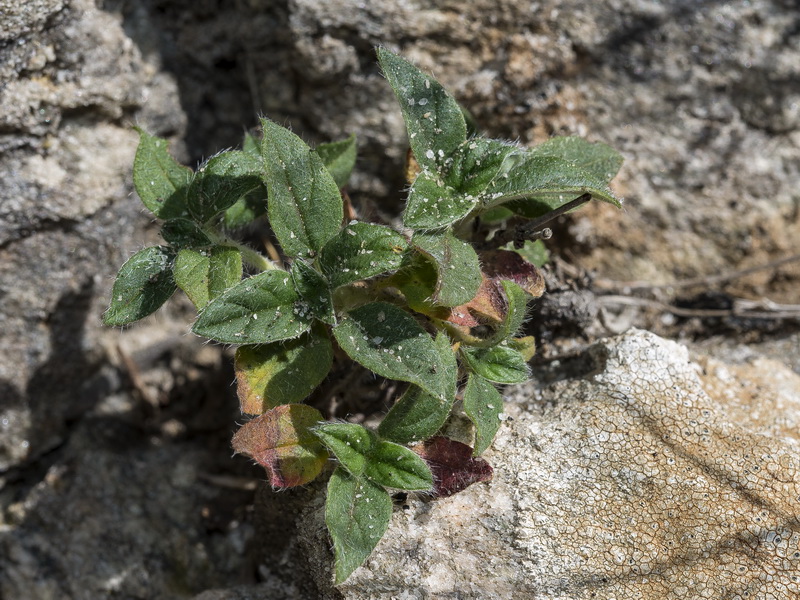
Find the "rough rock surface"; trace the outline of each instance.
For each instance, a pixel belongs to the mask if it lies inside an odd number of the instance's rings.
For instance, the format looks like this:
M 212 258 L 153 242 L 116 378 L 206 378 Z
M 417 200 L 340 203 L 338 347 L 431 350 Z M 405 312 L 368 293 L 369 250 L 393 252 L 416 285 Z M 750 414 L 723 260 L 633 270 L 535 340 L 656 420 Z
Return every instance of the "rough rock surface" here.
M 737 0 L 733 2 L 525 0 L 388 0 L 384 2 L 291 0 L 0 0 L 0 477 L 0 583 L 3 596 L 25 598 L 25 586 L 34 583 L 41 597 L 101 597 L 105 594 L 174 598 L 214 586 L 216 597 L 303 597 L 304 592 L 270 574 L 310 570 L 308 564 L 274 565 L 256 572 L 236 533 L 222 535 L 196 516 L 205 509 L 226 511 L 226 498 L 248 498 L 206 487 L 172 485 L 172 468 L 182 459 L 191 480 L 213 460 L 216 474 L 243 468 L 229 457 L 227 442 L 235 421 L 234 402 L 199 349 L 184 337 L 190 316 L 178 304 L 129 332 L 107 331 L 99 323 L 115 270 L 133 252 L 156 241 L 152 225 L 131 193 L 130 166 L 136 143 L 133 123 L 172 140 L 177 156 L 189 165 L 240 141 L 244 128 L 255 126 L 257 112 L 289 124 L 313 143 L 357 133 L 362 151 L 351 188 L 353 199 L 373 201 L 389 213 L 397 212 L 405 141 L 399 113 L 375 62 L 372 46 L 385 43 L 435 73 L 474 114 L 487 133 L 534 144 L 552 134 L 580 134 L 618 146 L 628 160 L 616 184 L 627 202 L 624 214 L 598 206 L 564 220 L 553 241 L 568 247 L 576 262 L 610 278 L 666 281 L 755 264 L 800 250 L 800 213 L 795 186 L 800 168 L 797 77 L 799 16 L 789 0 Z M 800 275 L 796 263 L 750 275 L 733 292 L 795 303 Z M 133 428 L 139 433 L 119 436 L 112 450 L 88 423 L 100 415 L 107 431 Z M 771 357 L 797 360 L 798 336 L 776 340 Z M 197 399 L 218 407 L 212 416 L 198 417 Z M 139 511 L 136 535 L 120 518 Z M 145 487 L 152 482 L 159 493 L 127 493 L 128 486 Z M 121 538 L 127 552 L 108 551 Z
M 696 598 L 794 598 L 800 591 L 800 449 L 800 376 L 771 361 L 736 368 L 713 360 L 690 362 L 687 348 L 636 329 L 626 335 L 600 342 L 590 350 L 593 369 L 582 378 L 563 381 L 543 390 L 521 389 L 510 396 L 506 422 L 487 457 L 496 470 L 491 483 L 475 485 L 459 495 L 437 501 L 408 500 L 408 510 L 396 510 L 390 529 L 370 559 L 339 589 L 345 598 L 434 598 L 541 599 L 637 598 L 653 600 Z M 324 546 L 309 544 L 308 549 L 327 552 Z

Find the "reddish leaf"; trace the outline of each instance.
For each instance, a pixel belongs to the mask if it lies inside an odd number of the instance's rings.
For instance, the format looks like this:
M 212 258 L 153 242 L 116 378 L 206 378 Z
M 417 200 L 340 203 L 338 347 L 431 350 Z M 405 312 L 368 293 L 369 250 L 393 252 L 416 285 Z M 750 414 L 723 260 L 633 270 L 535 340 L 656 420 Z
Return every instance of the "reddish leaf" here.
M 472 448 L 462 443 L 437 435 L 414 449 L 427 463 L 430 468 L 434 478 L 434 487 L 432 493 L 434 497 L 447 497 L 463 490 L 473 483 L 491 480 L 493 473 L 491 465 L 483 459 L 472 456 Z
M 493 325 L 501 323 L 506 317 L 508 305 L 501 283 L 504 280 L 512 281 L 533 297 L 540 297 L 544 292 L 544 279 L 536 267 L 514 252 L 503 250 L 495 250 L 481 254 L 483 279 L 477 294 L 469 303 L 450 309 L 450 313 L 445 320 L 458 326 L 469 329 L 481 325 Z
M 328 453 L 317 437 L 309 429 L 318 425 L 323 418 L 319 411 L 309 406 L 300 404 L 289 404 L 276 407 L 243 425 L 232 438 L 233 447 L 236 452 L 250 456 L 268 471 L 271 485 L 280 488 L 286 488 L 306 484 L 318 476 L 328 457 Z
M 526 292 L 534 297 L 541 297 L 545 290 L 545 284 L 544 279 L 535 265 L 527 261 L 516 252 L 504 250 L 493 250 L 481 254 L 484 273 L 493 280 L 509 280 L 517 284 Z

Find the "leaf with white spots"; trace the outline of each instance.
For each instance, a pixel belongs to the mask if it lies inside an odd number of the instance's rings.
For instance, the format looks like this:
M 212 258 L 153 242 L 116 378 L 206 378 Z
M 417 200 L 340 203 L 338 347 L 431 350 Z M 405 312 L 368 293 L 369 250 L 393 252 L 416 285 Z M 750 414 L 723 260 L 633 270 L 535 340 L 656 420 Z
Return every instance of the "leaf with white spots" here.
M 456 222 L 465 217 L 477 206 L 480 199 L 473 195 L 459 193 L 456 189 L 443 183 L 439 177 L 423 171 L 416 178 L 410 191 L 403 215 L 403 222 L 406 227 L 414 229 L 440 229 Z
M 443 173 L 446 160 L 467 136 L 467 127 L 462 111 L 455 99 L 433 78 L 425 74 L 409 62 L 384 48 L 378 48 L 377 52 L 380 65 L 392 88 L 399 102 L 408 133 L 410 146 L 417 161 L 423 169 L 436 173 Z
M 471 195 L 477 198 L 497 176 L 500 172 L 506 159 L 509 155 L 523 151 L 517 146 L 497 140 L 475 137 L 464 141 L 453 154 L 451 163 L 448 167 L 445 182 L 463 195 Z
M 261 123 L 264 134 L 262 148 L 269 197 L 268 212 L 271 226 L 284 251 L 290 256 L 312 257 L 340 230 L 343 217 L 343 204 L 338 186 L 318 155 L 295 134 L 271 121 L 262 118 Z
M 321 268 L 334 288 L 379 275 L 396 271 L 401 265 L 408 244 L 404 236 L 388 227 L 369 223 L 351 223 L 345 227 L 322 248 L 319 260 Z
M 620 207 L 621 203 L 608 186 L 607 181 L 581 169 L 572 163 L 555 156 L 530 154 L 522 154 L 507 158 L 503 166 L 504 170 L 485 190 L 483 209 L 488 209 L 501 204 L 516 212 L 532 218 L 553 210 L 585 193 L 590 193 L 592 197 Z
M 454 353 L 447 335 L 440 332 L 435 341 L 449 385 L 448 394 L 443 398 L 437 398 L 427 393 L 417 386 L 411 385 L 392 407 L 378 426 L 378 434 L 385 439 L 404 444 L 426 439 L 434 435 L 443 426 L 449 415 L 454 403 L 458 371 Z
M 490 445 L 500 425 L 499 417 L 503 409 L 503 398 L 491 382 L 471 372 L 464 393 L 463 404 L 465 413 L 475 426 L 476 434 L 475 444 L 473 455 L 478 456 L 484 452 Z
M 395 305 L 383 302 L 376 302 L 361 306 L 347 313 L 333 330 L 336 339 L 342 349 L 354 360 L 381 376 L 392 379 L 414 383 L 437 398 L 446 399 L 449 391 L 449 378 L 443 366 L 439 350 L 431 337 L 411 315 Z
M 357 477 L 364 476 L 381 485 L 392 488 L 408 490 L 426 490 L 431 488 L 432 482 L 430 471 L 422 460 L 411 451 L 401 445 L 380 439 L 372 432 L 360 425 L 349 423 L 325 423 L 315 428 L 314 432 L 350 474 Z
M 140 138 L 133 164 L 133 182 L 137 193 L 145 206 L 156 216 L 163 219 L 170 219 L 186 215 L 187 210 L 186 203 L 186 193 L 192 178 L 192 170 L 176 162 L 167 149 L 167 141 L 152 135 L 137 127 Z
M 187 192 L 187 201 L 189 212 L 197 222 L 204 223 L 232 206 L 238 201 L 262 186 L 263 164 L 258 157 L 239 151 L 225 151 L 213 157 L 198 169 Z
M 177 288 L 172 273 L 172 265 L 174 258 L 173 250 L 167 247 L 157 246 L 144 249 L 135 254 L 121 267 L 113 285 L 111 302 L 102 319 L 106 325 L 121 326 L 143 318 L 154 312 L 172 296 Z
M 416 232 L 412 239 L 412 245 L 434 263 L 437 271 L 437 282 L 431 299 L 434 304 L 451 307 L 465 304 L 474 298 L 481 284 L 482 276 L 478 256 L 471 245 L 457 238 L 449 229 L 443 232 Z
M 335 584 L 340 584 L 367 559 L 387 529 L 392 513 L 392 501 L 385 489 L 366 478 L 353 476 L 342 467 L 338 467 L 332 475 L 328 484 L 325 511 L 325 521 L 333 542 L 335 557 Z
M 279 405 L 300 402 L 310 394 L 325 378 L 330 370 L 333 360 L 333 348 L 325 328 L 319 324 L 315 324 L 310 331 L 295 339 L 237 348 L 235 356 L 235 372 L 241 412 L 247 414 L 260 414 Z
M 219 342 L 239 344 L 260 344 L 295 338 L 309 330 L 313 317 L 308 303 L 303 300 L 292 285 L 290 274 L 279 270 L 270 270 L 245 279 L 209 303 L 200 315 L 192 329 L 194 333 Z
M 308 305 L 312 315 L 321 321 L 330 325 L 334 325 L 336 320 L 330 286 L 325 277 L 301 259 L 296 259 L 291 268 L 291 273 L 295 288 L 301 297 Z
M 199 249 L 185 248 L 179 251 L 174 263 L 173 272 L 176 283 L 187 295 L 198 310 L 202 309 L 213 299 L 240 281 L 243 273 L 241 252 L 237 248 L 223 245 L 217 245 L 209 248 Z
M 161 229 L 161 237 L 172 246 L 177 248 L 210 246 L 212 243 L 210 239 L 197 223 L 191 220 L 184 218 L 176 218 L 165 221 Z

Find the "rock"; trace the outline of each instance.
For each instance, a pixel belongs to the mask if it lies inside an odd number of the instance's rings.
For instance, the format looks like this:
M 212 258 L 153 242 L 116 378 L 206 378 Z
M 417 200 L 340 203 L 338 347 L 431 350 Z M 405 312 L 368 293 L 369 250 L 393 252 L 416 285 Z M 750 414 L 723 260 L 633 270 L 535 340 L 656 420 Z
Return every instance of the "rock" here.
M 370 558 L 339 589 L 345 599 L 450 597 L 491 599 L 530 598 L 566 599 L 613 598 L 669 599 L 734 597 L 789 598 L 800 593 L 800 429 L 800 376 L 769 360 L 738 368 L 712 360 L 690 361 L 687 348 L 636 329 L 620 337 L 602 341 L 589 350 L 593 363 L 583 378 L 565 380 L 542 390 L 525 387 L 510 394 L 505 423 L 486 458 L 495 466 L 494 480 L 438 501 L 408 500 L 408 510 L 396 510 L 389 530 Z M 309 551 L 329 555 L 326 546 L 307 544 Z M 317 578 L 324 590 L 329 571 Z
M 4 42 L 0 48 L 0 162 L 4 176 L 0 181 L 0 286 L 3 308 L 0 318 L 0 346 L 6 350 L 0 363 L 0 472 L 26 462 L 64 442 L 65 422 L 75 419 L 111 390 L 115 382 L 109 379 L 107 348 L 118 336 L 99 323 L 113 275 L 124 260 L 147 239 L 147 220 L 131 195 L 130 170 L 138 136 L 132 129 L 134 111 L 142 125 L 157 121 L 165 127 L 164 113 L 174 113 L 167 121 L 172 131 L 180 130 L 182 119 L 173 84 L 146 61 L 125 33 L 119 19 L 87 0 L 65 3 L 45 0 L 34 2 L 1 2 Z M 148 95 L 161 103 L 147 101 Z

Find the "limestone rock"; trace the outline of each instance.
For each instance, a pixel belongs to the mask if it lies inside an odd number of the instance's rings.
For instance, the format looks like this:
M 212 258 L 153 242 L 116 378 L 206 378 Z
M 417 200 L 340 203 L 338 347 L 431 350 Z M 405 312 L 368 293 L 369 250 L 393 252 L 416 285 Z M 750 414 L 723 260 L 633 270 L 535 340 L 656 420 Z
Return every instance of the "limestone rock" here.
M 429 598 L 540 599 L 638 598 L 649 600 L 738 597 L 789 599 L 800 593 L 800 440 L 800 376 L 772 362 L 738 368 L 711 361 L 691 362 L 686 348 L 642 331 L 600 342 L 591 349 L 592 369 L 581 378 L 566 380 L 540 391 L 522 388 L 508 398 L 507 419 L 487 457 L 495 466 L 493 482 L 475 485 L 454 497 L 432 502 L 409 500 L 407 510 L 396 510 L 388 532 L 366 564 L 338 589 L 345 598 Z

